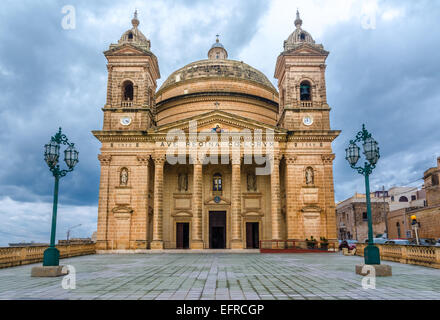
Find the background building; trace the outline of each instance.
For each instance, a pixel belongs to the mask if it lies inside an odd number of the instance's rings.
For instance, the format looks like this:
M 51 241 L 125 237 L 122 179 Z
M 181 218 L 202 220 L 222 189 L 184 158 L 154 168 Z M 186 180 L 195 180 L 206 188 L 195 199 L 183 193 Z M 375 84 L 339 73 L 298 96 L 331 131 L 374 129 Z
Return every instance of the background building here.
M 420 195 L 420 200 L 416 200 L 409 202 L 409 206 L 390 212 L 388 217 L 389 233 L 389 238 L 415 238 L 415 235 L 411 225 L 411 216 L 415 215 L 420 224 L 419 233 L 419 237 L 426 238 L 436 239 L 440 238 L 440 187 L 439 183 L 440 169 L 440 156 L 437 160 L 437 167 L 428 169 L 424 174 L 424 185 L 423 190 L 418 191 L 417 197 Z M 421 198 L 426 195 L 425 199 Z
M 350 198 L 338 203 L 336 209 L 339 234 L 339 239 L 352 239 L 357 240 L 360 242 L 364 242 L 368 237 L 368 218 L 367 213 L 366 198 L 365 194 L 360 194 L 356 193 L 353 197 Z M 389 203 L 383 200 L 382 198 L 372 197 L 371 201 L 374 237 L 384 234 L 386 230 L 386 215 L 389 211 Z
M 399 209 L 411 207 L 424 207 L 426 204 L 426 195 L 425 190 L 414 187 L 393 187 L 388 190 L 388 197 L 386 197 L 386 201 L 388 202 L 390 207 L 390 211 L 394 211 Z

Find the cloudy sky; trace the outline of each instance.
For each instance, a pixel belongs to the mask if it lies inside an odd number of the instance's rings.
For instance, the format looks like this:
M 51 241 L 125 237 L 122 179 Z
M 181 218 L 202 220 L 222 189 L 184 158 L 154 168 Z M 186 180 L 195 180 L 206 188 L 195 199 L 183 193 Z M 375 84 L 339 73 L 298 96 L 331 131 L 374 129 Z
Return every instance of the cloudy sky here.
M 232 59 L 242 60 L 260 70 L 276 85 L 273 75 L 277 56 L 282 50 L 283 42 L 293 30 L 296 8 L 300 9 L 304 28 L 331 53 L 327 61 L 327 90 L 333 128 L 343 130 L 334 145 L 336 155 L 334 180 L 337 201 L 364 190 L 362 177 L 349 168 L 344 159 L 344 148 L 364 122 L 380 144 L 382 157 L 372 179 L 372 189 L 397 185 L 421 186 L 423 171 L 434 166 L 440 153 L 440 137 L 438 130 L 440 119 L 439 62 L 440 2 L 428 0 L 411 1 L 361 0 L 219 0 L 181 0 L 118 1 L 100 0 L 40 1 L 8 0 L 2 2 L 0 18 L 0 162 L 0 246 L 19 241 L 49 241 L 53 180 L 43 159 L 43 146 L 60 126 L 80 151 L 80 163 L 73 174 L 61 179 L 58 238 L 65 238 L 68 227 L 80 224 L 71 235 L 75 237 L 88 237 L 96 228 L 99 175 L 99 144 L 90 132 L 102 127 L 102 108 L 105 102 L 107 73 L 104 51 L 131 27 L 130 21 L 135 8 L 139 10 L 140 28 L 152 43 L 152 50 L 158 57 L 162 76 L 159 85 L 175 70 L 193 61 L 204 59 L 218 32 Z M 66 4 L 75 8 L 75 28 L 66 30 L 62 26 Z

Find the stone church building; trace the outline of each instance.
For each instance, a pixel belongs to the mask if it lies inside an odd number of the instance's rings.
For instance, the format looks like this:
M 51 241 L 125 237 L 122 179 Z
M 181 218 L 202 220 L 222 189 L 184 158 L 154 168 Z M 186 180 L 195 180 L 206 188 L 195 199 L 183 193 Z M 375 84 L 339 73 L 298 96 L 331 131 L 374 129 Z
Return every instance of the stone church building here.
M 312 236 L 317 239 L 324 237 L 337 242 L 337 233 L 334 194 L 332 142 L 341 131 L 331 130 L 329 118 L 330 108 L 327 103 L 325 75 L 327 52 L 302 27 L 302 21 L 298 12 L 294 31 L 284 43 L 284 49 L 277 58 L 274 75 L 278 82 L 277 90 L 264 74 L 243 62 L 229 59 L 227 50 L 217 39 L 208 52 L 208 59 L 193 62 L 172 73 L 158 90 L 156 81 L 161 77 L 157 58 L 151 49 L 151 43 L 140 31 L 137 13 L 132 21 L 132 28 L 124 33 L 117 44 L 112 44 L 104 54 L 108 61 L 108 84 L 106 105 L 102 108 L 104 116 L 103 129 L 92 133 L 102 144 L 99 160 L 101 165 L 98 218 L 97 250 L 228 249 L 258 248 L 261 240 L 303 240 Z M 256 174 L 256 169 L 265 165 L 255 159 L 247 157 L 249 149 L 240 137 L 238 144 L 227 144 L 235 150 L 218 149 L 216 154 L 230 156 L 230 162 L 211 162 L 192 153 L 184 154 L 184 162 L 170 163 L 166 156 L 171 144 L 168 136 L 171 131 L 190 135 L 191 123 L 197 123 L 196 134 L 207 131 L 218 135 L 227 134 L 228 139 L 239 137 L 244 132 L 263 132 L 261 139 L 251 135 L 260 143 L 272 133 L 271 154 L 267 154 L 271 169 L 269 174 Z M 195 146 L 204 146 L 196 140 Z

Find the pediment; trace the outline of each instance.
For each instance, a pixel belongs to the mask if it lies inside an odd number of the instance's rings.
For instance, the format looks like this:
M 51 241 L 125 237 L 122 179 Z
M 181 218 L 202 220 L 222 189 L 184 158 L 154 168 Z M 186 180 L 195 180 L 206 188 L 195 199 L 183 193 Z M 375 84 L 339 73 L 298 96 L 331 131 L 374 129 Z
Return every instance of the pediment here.
M 216 197 L 212 197 L 204 202 L 205 205 L 229 205 L 232 203 L 229 200 L 221 196 L 219 197 L 218 198 L 216 202 Z
M 172 217 L 186 218 L 189 218 L 193 216 L 193 214 L 189 211 L 179 211 L 174 213 L 173 212 Z
M 181 130 L 187 133 L 190 131 L 190 123 L 193 122 L 197 125 L 197 132 L 237 133 L 241 133 L 244 130 L 250 130 L 252 133 L 256 130 L 262 130 L 263 134 L 268 130 L 272 130 L 276 133 L 288 133 L 285 129 L 263 123 L 218 110 L 216 110 L 211 112 L 189 118 L 161 126 L 157 128 L 155 133 L 167 133 L 172 130 Z
M 317 55 L 321 56 L 324 55 L 328 55 L 329 53 L 323 49 L 307 44 L 305 44 L 290 50 L 283 53 L 283 55 Z
M 141 55 L 145 55 L 149 54 L 146 51 L 129 44 L 123 44 L 123 45 L 113 48 L 105 52 L 104 53 L 105 56 L 126 56 Z
M 249 211 L 244 213 L 243 212 L 242 216 L 250 218 L 255 217 L 262 217 L 265 215 L 262 212 L 258 211 Z

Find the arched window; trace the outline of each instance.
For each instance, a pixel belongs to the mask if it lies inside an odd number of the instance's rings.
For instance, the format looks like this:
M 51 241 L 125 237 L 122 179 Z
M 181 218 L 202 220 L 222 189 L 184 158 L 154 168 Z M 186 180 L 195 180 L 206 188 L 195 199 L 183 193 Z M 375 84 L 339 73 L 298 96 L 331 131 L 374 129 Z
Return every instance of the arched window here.
M 133 34 L 131 31 L 128 35 L 128 39 L 131 40 L 133 40 Z
M 307 38 L 306 37 L 305 33 L 301 33 L 300 36 L 300 40 L 303 41 Z
M 126 101 L 133 101 L 134 92 L 133 83 L 129 81 L 126 81 L 123 86 L 123 100 Z
M 213 178 L 213 191 L 222 191 L 222 175 L 220 173 L 216 173 Z
M 431 181 L 433 186 L 439 185 L 439 176 L 436 174 L 434 174 L 431 176 L 431 180 L 433 181 Z
M 300 87 L 300 100 L 303 101 L 310 101 L 311 99 L 311 86 L 309 82 L 307 81 L 302 81 Z
M 398 221 L 396 224 L 398 238 L 401 238 L 401 231 L 400 224 Z
M 401 198 L 400 196 L 399 202 L 408 202 L 408 198 L 404 196 L 402 196 Z

